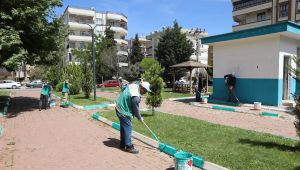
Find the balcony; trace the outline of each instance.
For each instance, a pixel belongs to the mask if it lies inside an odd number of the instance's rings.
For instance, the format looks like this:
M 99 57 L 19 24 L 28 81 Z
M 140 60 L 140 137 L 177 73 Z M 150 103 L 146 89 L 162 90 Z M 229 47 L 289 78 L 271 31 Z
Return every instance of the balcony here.
M 69 35 L 68 37 L 69 41 L 73 41 L 88 42 L 92 42 L 92 37 L 91 36 L 87 36 L 73 35 Z
M 126 29 L 122 27 L 111 25 L 110 29 L 118 34 L 125 35 L 127 35 L 128 32 L 127 29 Z
M 266 19 L 262 21 L 258 21 L 249 23 L 244 23 L 237 25 L 235 25 L 231 28 L 233 28 L 233 31 L 238 31 L 242 30 L 247 29 L 258 27 L 264 26 L 266 25 L 270 25 L 272 22 L 273 21 L 269 18 Z
M 128 52 L 126 51 L 119 51 L 118 49 L 117 54 L 119 56 L 128 56 Z
M 249 0 L 251 1 L 247 0 L 249 1 L 240 1 L 233 3 L 233 11 L 241 10 L 246 8 L 250 8 L 251 7 L 256 6 L 267 3 L 272 2 L 272 0 Z

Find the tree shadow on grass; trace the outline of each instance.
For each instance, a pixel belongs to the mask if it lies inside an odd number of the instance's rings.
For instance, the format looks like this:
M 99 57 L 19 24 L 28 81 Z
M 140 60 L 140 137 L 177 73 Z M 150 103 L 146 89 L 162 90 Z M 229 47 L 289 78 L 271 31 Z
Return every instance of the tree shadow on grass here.
M 300 165 L 296 167 L 292 170 L 300 170 Z
M 151 114 L 145 113 L 141 113 L 141 116 L 144 117 L 153 117 L 154 115 L 153 116 L 151 112 Z M 155 114 L 155 113 L 154 112 L 154 114 Z
M 108 138 L 108 140 L 107 141 L 103 141 L 103 144 L 108 147 L 118 148 L 119 149 L 120 144 L 120 140 L 118 139 L 112 138 Z
M 273 142 L 266 142 L 258 141 L 247 139 L 240 139 L 239 142 L 243 144 L 248 144 L 254 146 L 262 146 L 269 149 L 274 148 L 275 148 L 281 151 L 288 152 L 296 152 L 300 151 L 300 146 L 289 146 L 284 144 L 280 144 Z
M 36 110 L 39 109 L 39 98 L 27 97 L 14 97 L 11 99 L 11 103 L 10 106 L 8 110 L 8 113 L 7 118 L 12 118 L 17 116 L 21 113 L 23 112 Z
M 196 99 L 194 98 L 190 98 L 192 99 L 185 99 L 175 100 L 173 101 L 185 103 L 196 102 Z

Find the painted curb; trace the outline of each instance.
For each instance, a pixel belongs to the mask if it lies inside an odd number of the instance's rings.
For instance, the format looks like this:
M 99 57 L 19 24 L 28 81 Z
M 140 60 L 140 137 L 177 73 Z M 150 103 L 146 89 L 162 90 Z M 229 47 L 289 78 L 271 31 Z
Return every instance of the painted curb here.
M 215 105 L 211 107 L 212 109 L 225 111 L 236 112 L 236 109 L 231 107 L 224 107 Z
M 109 107 L 113 107 L 116 105 L 112 103 L 103 103 L 96 105 L 81 106 L 77 105 L 72 102 L 69 101 L 70 105 L 71 106 L 77 109 L 88 110 L 97 109 L 101 109 Z M 54 97 L 59 99 L 60 101 L 62 98 L 54 94 L 52 94 Z
M 275 117 L 279 117 L 280 115 L 276 113 L 268 112 L 261 112 L 261 114 L 259 115 L 264 116 Z
M 173 157 L 174 157 L 174 155 L 178 150 L 175 148 L 169 145 L 163 143 L 159 143 L 159 142 L 152 139 L 137 132 L 133 131 L 132 132 L 132 136 L 136 139 L 148 145 L 158 149 L 163 152 Z M 210 170 L 228 170 L 228 169 L 207 161 L 203 161 L 205 160 L 203 158 L 192 154 L 193 156 L 193 165 L 196 167 L 205 169 Z M 103 117 L 102 117 L 95 112 L 92 114 L 92 118 L 99 121 L 104 123 L 112 127 L 117 130 L 119 130 L 112 126 L 120 126 L 119 124 L 111 121 Z
M 4 128 L 1 124 L 0 126 L 0 138 L 3 134 L 4 132 Z

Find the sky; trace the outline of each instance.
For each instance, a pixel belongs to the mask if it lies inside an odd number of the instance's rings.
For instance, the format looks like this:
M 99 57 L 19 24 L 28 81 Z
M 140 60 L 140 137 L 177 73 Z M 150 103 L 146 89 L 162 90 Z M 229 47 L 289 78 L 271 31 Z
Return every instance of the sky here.
M 128 17 L 128 34 L 126 38 L 129 39 L 134 37 L 137 32 L 141 36 L 145 36 L 149 34 L 153 31 L 160 30 L 165 26 L 172 26 L 174 20 L 177 20 L 179 24 L 182 28 L 198 28 L 205 29 L 209 35 L 214 35 L 231 32 L 233 23 L 232 18 L 232 7 L 231 0 L 64 0 L 64 6 L 56 9 L 56 14 L 61 15 L 67 6 L 82 7 L 87 7 L 85 8 L 93 7 L 98 11 L 107 11 L 120 12 L 124 14 Z

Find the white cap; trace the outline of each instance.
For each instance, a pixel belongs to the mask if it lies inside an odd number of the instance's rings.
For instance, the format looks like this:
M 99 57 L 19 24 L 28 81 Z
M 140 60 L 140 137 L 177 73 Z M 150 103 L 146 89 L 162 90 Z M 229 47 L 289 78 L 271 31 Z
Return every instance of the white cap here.
M 147 90 L 148 92 L 152 92 L 150 89 L 150 84 L 148 82 L 144 81 L 142 83 L 141 81 L 141 86 Z

